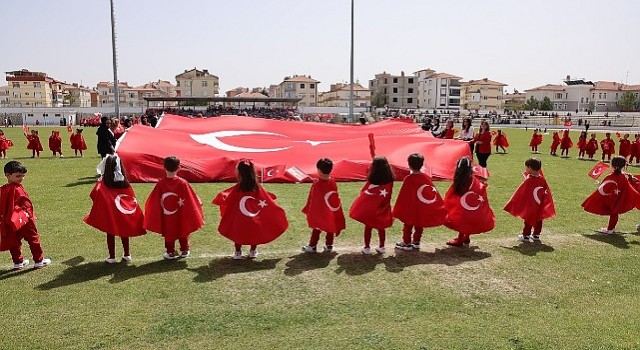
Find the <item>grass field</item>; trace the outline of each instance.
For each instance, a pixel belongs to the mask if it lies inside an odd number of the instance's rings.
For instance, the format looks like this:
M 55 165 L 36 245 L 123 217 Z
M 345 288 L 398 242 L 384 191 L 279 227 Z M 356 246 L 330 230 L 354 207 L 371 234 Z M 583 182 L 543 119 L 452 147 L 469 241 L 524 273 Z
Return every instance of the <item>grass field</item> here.
M 443 227 L 425 230 L 422 251 L 394 252 L 392 244 L 400 239 L 401 225 L 397 221 L 388 232 L 386 256 L 361 256 L 362 225 L 351 220 L 335 244 L 338 253 L 303 254 L 299 248 L 308 241 L 310 231 L 301 212 L 310 185 L 266 185 L 267 189 L 277 194 L 289 217 L 290 229 L 276 241 L 261 247 L 258 260 L 231 261 L 232 244 L 215 231 L 219 220 L 218 209 L 209 203 L 227 183 L 193 184 L 205 203 L 206 227 L 192 235 L 192 257 L 178 261 L 163 261 L 163 239 L 154 232 L 132 240 L 133 264 L 104 264 L 107 253 L 104 234 L 81 222 L 90 209 L 89 193 L 96 180 L 95 130 L 84 130 L 89 149 L 84 158 L 72 158 L 68 139 L 63 140 L 65 159 L 52 159 L 47 150 L 40 159 L 31 159 L 21 128 L 3 129 L 16 146 L 9 150 L 10 158 L 23 161 L 29 169 L 24 184 L 34 203 L 45 254 L 54 260 L 50 268 L 12 272 L 10 255 L 3 251 L 0 262 L 1 349 L 322 349 L 640 349 L 640 268 L 640 239 L 635 228 L 640 219 L 638 211 L 621 216 L 616 235 L 606 236 L 595 233 L 608 219 L 584 212 L 579 205 L 597 186 L 586 174 L 595 163 L 577 160 L 576 148 L 567 160 L 547 155 L 552 135 L 545 135 L 541 151 L 543 168 L 554 195 L 558 217 L 544 222 L 542 244 L 521 244 L 516 240 L 523 223 L 501 210 L 522 179 L 523 163 L 530 156 L 528 145 L 531 131 L 505 129 L 511 145 L 507 153 L 489 157 L 489 199 L 498 220 L 494 231 L 473 237 L 471 249 L 448 248 L 444 243 L 456 234 Z M 340 183 L 343 206 L 348 207 L 363 183 Z M 145 201 L 154 184 L 133 184 L 140 203 Z M 51 129 L 40 128 L 44 148 Z M 450 184 L 444 181 L 437 184 L 442 194 Z M 579 133 L 571 133 L 575 144 Z M 394 197 L 401 186 L 396 182 Z

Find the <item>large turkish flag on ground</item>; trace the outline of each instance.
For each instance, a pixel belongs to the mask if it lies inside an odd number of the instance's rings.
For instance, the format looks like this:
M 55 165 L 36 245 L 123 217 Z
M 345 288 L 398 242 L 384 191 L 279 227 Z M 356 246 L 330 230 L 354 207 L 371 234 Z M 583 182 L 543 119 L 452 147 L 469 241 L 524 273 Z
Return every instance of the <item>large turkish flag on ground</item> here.
M 520 186 L 516 190 L 503 209 L 516 217 L 523 219 L 526 224 L 533 226 L 538 221 L 554 217 L 556 213 L 553 198 L 549 187 L 545 179 L 541 176 L 536 176 L 528 175 Z
M 316 161 L 325 157 L 332 159 L 334 166 L 331 176 L 338 181 L 366 180 L 371 160 L 369 134 L 375 135 L 375 154 L 388 157 L 398 180 L 410 173 L 405 160 L 410 153 L 422 153 L 428 161 L 434 179 L 452 179 L 456 161 L 463 156 L 471 156 L 468 145 L 464 141 L 439 139 L 422 130 L 418 124 L 404 120 L 388 120 L 367 125 L 344 125 L 290 121 L 281 121 L 258 118 L 231 116 L 192 119 L 173 115 L 165 115 L 155 128 L 136 125 L 129 129 L 118 141 L 117 150 L 127 170 L 130 182 L 156 182 L 165 176 L 161 161 L 167 156 L 174 155 L 181 159 L 181 169 L 178 174 L 190 182 L 236 181 L 235 170 L 237 159 L 244 158 L 251 159 L 259 173 L 266 169 L 264 180 L 270 182 L 296 182 L 296 180 L 271 167 L 282 166 L 289 170 L 293 165 L 312 177 L 316 178 Z
M 597 190 L 590 195 L 582 204 L 584 210 L 591 213 L 600 215 L 621 214 L 625 213 L 635 208 L 640 208 L 640 195 L 629 182 L 625 174 L 610 174 L 601 182 Z
M 447 214 L 443 200 L 428 175 L 421 173 L 408 175 L 404 180 L 393 209 L 393 216 L 406 224 L 419 227 L 433 227 L 443 225 Z
M 461 196 L 455 193 L 453 185 L 448 189 L 444 199 L 445 207 L 448 211 L 448 215 L 445 222 L 445 226 L 460 233 L 468 235 L 481 233 L 491 231 L 495 226 L 495 216 L 493 211 L 488 202 L 487 193 L 487 184 L 479 180 L 474 177 L 471 185 L 467 191 Z
M 220 206 L 221 218 L 218 228 L 219 233 L 235 243 L 245 245 L 256 245 L 268 243 L 276 239 L 289 228 L 285 212 L 275 201 L 275 195 L 269 193 L 260 185 L 257 191 L 244 192 L 236 185 L 219 193 L 214 199 L 212 203 Z
M 104 232 L 115 236 L 126 237 L 132 237 L 146 234 L 144 227 L 144 216 L 135 196 L 133 189 L 130 186 L 126 188 L 111 188 L 105 185 L 102 180 L 99 180 L 94 187 L 90 194 L 93 204 L 90 213 L 84 217 L 84 222 Z
M 316 179 L 310 189 L 306 205 L 301 211 L 306 214 L 308 226 L 311 228 L 318 229 L 325 232 L 338 234 L 346 227 L 344 214 L 336 183 L 333 179 Z
M 179 177 L 165 178 L 159 181 L 150 194 L 145 204 L 145 210 L 144 227 L 148 230 L 162 234 L 167 240 L 174 240 L 186 237 L 191 233 L 201 228 L 204 224 L 204 217 L 202 207 L 202 203 L 200 199 L 187 181 Z
M 351 205 L 349 213 L 350 217 L 370 227 L 378 229 L 385 229 L 392 226 L 393 220 L 392 212 L 390 204 L 393 186 L 393 182 L 382 185 L 377 185 L 371 184 L 367 181 L 361 190 L 360 194 Z

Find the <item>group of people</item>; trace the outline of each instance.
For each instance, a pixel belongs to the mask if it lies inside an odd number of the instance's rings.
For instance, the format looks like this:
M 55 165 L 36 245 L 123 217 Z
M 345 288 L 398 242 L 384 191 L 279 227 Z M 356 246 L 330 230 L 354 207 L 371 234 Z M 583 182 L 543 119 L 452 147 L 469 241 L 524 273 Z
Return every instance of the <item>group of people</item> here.
M 604 139 L 596 140 L 596 134 L 592 133 L 589 139 L 587 131 L 582 131 L 578 139 L 576 146 L 578 149 L 578 159 L 587 159 L 595 162 L 595 153 L 600 149 L 601 151 L 601 160 L 607 162 L 612 161 L 612 156 L 616 154 L 616 142 L 612 137 L 610 132 L 605 133 Z M 633 141 L 629 140 L 630 134 L 626 133 L 624 134 L 616 133 L 619 145 L 618 151 L 618 155 L 631 165 L 635 162 L 636 166 L 640 164 L 640 134 L 634 134 L 635 140 Z M 550 146 L 550 154 L 556 156 L 558 147 L 561 149 L 561 157 L 569 157 L 569 151 L 574 145 L 570 135 L 570 131 L 567 129 L 562 132 L 562 137 L 557 130 L 552 136 L 552 142 Z M 538 129 L 535 128 L 529 145 L 533 153 L 539 154 L 538 146 L 542 143 L 543 136 Z

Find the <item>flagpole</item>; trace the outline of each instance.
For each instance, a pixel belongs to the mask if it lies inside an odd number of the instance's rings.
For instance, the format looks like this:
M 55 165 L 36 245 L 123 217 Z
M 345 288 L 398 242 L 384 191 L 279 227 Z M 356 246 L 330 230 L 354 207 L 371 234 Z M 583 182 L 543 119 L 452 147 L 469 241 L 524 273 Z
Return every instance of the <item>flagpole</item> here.
M 350 86 L 349 109 L 349 120 L 352 121 L 354 120 L 354 78 L 354 0 L 351 0 L 351 31 L 350 54 Z
M 120 119 L 119 102 L 119 89 L 118 85 L 117 64 L 116 39 L 115 28 L 114 2 L 114 0 L 110 0 L 111 12 L 111 19 L 112 41 L 112 57 L 113 63 L 114 85 L 114 91 L 115 113 L 117 118 Z

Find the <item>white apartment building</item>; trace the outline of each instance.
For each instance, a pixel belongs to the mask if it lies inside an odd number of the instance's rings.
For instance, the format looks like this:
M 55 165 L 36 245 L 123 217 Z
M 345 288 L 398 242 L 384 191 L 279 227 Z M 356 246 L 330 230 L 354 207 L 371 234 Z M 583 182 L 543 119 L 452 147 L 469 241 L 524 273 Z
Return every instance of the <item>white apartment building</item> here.
M 460 110 L 461 92 L 461 85 L 460 80 L 463 78 L 446 73 L 438 73 L 430 69 L 424 69 L 414 73 L 417 77 L 418 89 L 418 108 L 427 109 L 449 110 L 456 111 Z

